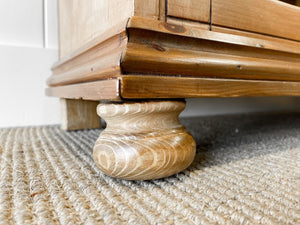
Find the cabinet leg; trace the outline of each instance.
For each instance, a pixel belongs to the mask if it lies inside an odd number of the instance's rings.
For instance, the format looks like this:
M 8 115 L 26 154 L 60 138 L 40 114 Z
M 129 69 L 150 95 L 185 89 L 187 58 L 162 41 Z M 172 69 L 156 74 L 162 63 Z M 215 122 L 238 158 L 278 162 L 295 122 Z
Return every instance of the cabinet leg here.
M 97 105 L 100 103 L 97 101 L 78 100 L 74 99 L 61 99 L 61 117 L 62 121 L 61 128 L 64 130 L 73 130 L 88 129 L 101 128 L 100 118 L 99 117 L 96 112 Z
M 107 103 L 99 104 L 97 108 L 97 112 L 107 123 L 107 127 L 101 134 L 95 144 L 93 154 L 96 165 L 105 173 L 113 177 L 131 180 L 146 180 L 166 177 L 177 173 L 188 167 L 194 159 L 196 147 L 195 141 L 185 127 L 181 125 L 178 119 L 179 114 L 185 107 L 185 101 L 150 101 L 146 102 L 136 102 L 132 103 L 128 102 L 120 104 L 114 103 Z

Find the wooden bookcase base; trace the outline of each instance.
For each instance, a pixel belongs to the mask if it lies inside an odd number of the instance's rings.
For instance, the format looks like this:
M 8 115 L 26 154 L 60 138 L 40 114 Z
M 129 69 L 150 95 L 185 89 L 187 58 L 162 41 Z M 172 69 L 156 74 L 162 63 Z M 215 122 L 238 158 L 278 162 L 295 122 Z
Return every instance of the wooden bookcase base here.
M 248 1 L 218 1 L 200 0 L 178 1 L 153 0 L 103 1 L 99 4 L 88 0 L 80 7 L 71 1 L 60 0 L 60 60 L 52 68 L 53 75 L 46 81 L 49 86 L 46 90 L 47 95 L 71 100 L 63 100 L 64 129 L 98 128 L 99 118 L 95 114 L 96 103 L 90 101 L 103 101 L 98 107 L 98 114 L 106 120 L 108 126 L 101 134 L 94 147 L 94 161 L 104 173 L 114 177 L 133 180 L 143 180 L 165 177 L 176 173 L 186 168 L 193 160 L 195 152 L 195 143 L 191 135 L 178 121 L 178 116 L 186 104 L 178 99 L 205 97 L 274 96 L 300 96 L 300 41 L 298 33 L 300 9 L 277 1 L 269 0 L 257 0 L 253 6 Z M 282 20 L 276 19 L 277 11 L 265 11 L 265 7 L 258 7 L 261 2 L 267 5 L 271 4 L 283 13 Z M 237 13 L 242 19 L 234 20 Z M 225 12 L 222 7 L 230 10 Z M 265 15 L 263 21 L 260 15 Z M 213 23 L 207 23 L 211 18 Z M 253 21 L 247 25 L 247 20 Z
M 194 140 L 190 133 L 179 123 L 178 118 L 179 114 L 185 107 L 185 102 L 181 101 L 149 101 L 145 102 L 126 102 L 121 104 L 111 103 L 100 104 L 97 109 L 98 114 L 107 121 L 107 127 L 100 135 L 94 146 L 94 160 L 97 166 L 105 173 L 113 177 L 131 180 L 144 180 L 155 179 L 169 176 L 177 173 L 188 167 L 192 162 L 194 158 L 196 149 L 196 145 Z

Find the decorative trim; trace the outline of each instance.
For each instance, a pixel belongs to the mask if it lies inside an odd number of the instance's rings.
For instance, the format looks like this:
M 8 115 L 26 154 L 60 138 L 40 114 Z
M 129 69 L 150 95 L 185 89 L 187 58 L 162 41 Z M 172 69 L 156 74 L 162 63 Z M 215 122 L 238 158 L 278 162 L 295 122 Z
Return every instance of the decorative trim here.
M 181 26 L 174 24 L 166 23 L 162 21 L 156 20 L 140 17 L 135 16 L 130 19 L 126 29 L 136 29 L 145 30 L 162 33 L 168 34 L 177 35 L 184 37 L 206 40 L 223 43 L 232 44 L 251 47 L 258 49 L 267 49 L 286 52 L 291 53 L 300 54 L 300 42 L 296 41 L 287 40 L 278 38 L 277 40 L 267 40 L 250 37 L 211 31 L 197 28 L 198 27 L 186 26 Z
M 185 98 L 208 97 L 231 97 L 254 96 L 300 96 L 300 82 L 267 81 L 253 80 L 227 79 L 202 78 L 182 77 L 160 76 L 154 76 L 128 75 L 126 76 L 122 76 L 120 82 L 120 93 L 123 99 L 142 99 Z
M 119 77 L 121 75 L 120 64 L 120 60 L 122 52 L 125 48 L 128 40 L 126 32 L 126 26 L 128 19 L 107 31 L 89 42 L 84 46 L 68 56 L 65 57 L 55 64 L 52 68 L 53 75 L 46 81 L 49 86 L 58 86 L 76 83 L 86 82 L 99 80 Z
M 103 80 L 99 81 L 82 83 L 78 84 L 67 85 L 56 87 L 51 87 L 46 89 L 46 95 L 49 96 L 64 98 L 71 99 L 76 99 L 93 100 L 97 101 L 101 100 L 116 101 L 121 101 L 119 93 L 119 79 L 111 79 L 109 80 Z
M 270 80 L 279 80 L 300 81 L 300 65 L 299 61 L 300 55 L 300 42 L 285 41 L 279 42 L 216 32 L 208 31 L 192 27 L 133 17 L 130 21 L 128 27 L 129 42 L 123 56 L 121 66 L 124 74 L 178 75 L 204 77 Z

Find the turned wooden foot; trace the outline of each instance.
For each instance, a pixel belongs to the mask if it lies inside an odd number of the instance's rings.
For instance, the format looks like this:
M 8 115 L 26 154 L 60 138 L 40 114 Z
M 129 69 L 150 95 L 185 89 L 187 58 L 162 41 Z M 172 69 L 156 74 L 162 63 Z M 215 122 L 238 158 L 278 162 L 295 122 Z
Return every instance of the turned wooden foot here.
M 126 103 L 121 104 L 113 103 L 107 103 L 99 104 L 97 108 L 97 112 L 107 123 L 107 127 L 100 135 L 94 146 L 94 160 L 97 166 L 105 173 L 113 177 L 132 180 L 146 180 L 166 177 L 177 173 L 188 167 L 194 159 L 196 147 L 195 142 L 193 138 L 184 126 L 179 123 L 178 118 L 179 114 L 185 107 L 185 102 L 181 101 L 148 101 L 150 102 Z

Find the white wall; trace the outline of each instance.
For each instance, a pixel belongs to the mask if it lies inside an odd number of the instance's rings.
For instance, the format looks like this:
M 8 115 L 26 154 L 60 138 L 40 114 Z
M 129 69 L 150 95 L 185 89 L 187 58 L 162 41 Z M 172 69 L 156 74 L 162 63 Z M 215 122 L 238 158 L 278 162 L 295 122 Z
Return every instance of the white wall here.
M 56 0 L 28 0 L 24 1 L 16 0 L 0 0 L 0 100 L 1 104 L 0 109 L 0 127 L 51 124 L 56 124 L 60 123 L 59 99 L 46 97 L 44 93 L 46 79 L 51 75 L 50 67 L 58 58 L 57 5 Z M 300 110 L 300 98 L 290 97 L 285 97 L 273 98 L 215 98 L 189 99 L 187 102 L 187 107 L 181 116 L 213 115 L 227 113 L 252 112 L 259 111 L 277 111 Z
M 0 100 L 1 104 L 0 109 L 0 127 L 34 125 L 59 123 L 60 119 L 59 110 L 59 103 L 58 99 L 46 97 L 44 93 L 46 79 L 50 76 L 50 69 L 53 63 L 58 60 L 57 4 L 56 0 L 28 0 L 24 1 L 16 0 L 0 0 Z

